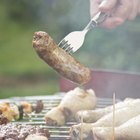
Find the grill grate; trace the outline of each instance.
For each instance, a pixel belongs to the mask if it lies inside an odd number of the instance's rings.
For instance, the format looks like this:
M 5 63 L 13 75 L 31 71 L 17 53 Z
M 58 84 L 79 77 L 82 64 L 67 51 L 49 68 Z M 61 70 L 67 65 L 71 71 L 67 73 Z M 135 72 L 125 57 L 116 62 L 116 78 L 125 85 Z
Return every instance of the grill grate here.
M 44 108 L 42 112 L 38 114 L 32 113 L 30 114 L 28 118 L 26 117 L 23 118 L 23 120 L 16 122 L 12 122 L 15 123 L 20 123 L 29 125 L 38 125 L 44 128 L 48 128 L 51 135 L 49 139 L 50 140 L 66 140 L 70 138 L 69 135 L 69 127 L 77 123 L 75 122 L 68 122 L 63 126 L 46 126 L 44 119 L 44 117 L 45 113 L 54 107 L 58 105 L 62 98 L 63 98 L 64 94 L 57 94 L 59 95 L 49 96 L 38 96 L 20 97 L 15 97 L 8 100 L 9 102 L 13 103 L 23 101 L 28 101 L 33 104 L 37 101 L 35 100 L 42 100 L 44 104 Z M 96 107 L 98 108 L 102 108 L 109 105 L 112 105 L 112 99 L 108 98 L 98 98 Z M 117 103 L 120 100 L 116 100 Z

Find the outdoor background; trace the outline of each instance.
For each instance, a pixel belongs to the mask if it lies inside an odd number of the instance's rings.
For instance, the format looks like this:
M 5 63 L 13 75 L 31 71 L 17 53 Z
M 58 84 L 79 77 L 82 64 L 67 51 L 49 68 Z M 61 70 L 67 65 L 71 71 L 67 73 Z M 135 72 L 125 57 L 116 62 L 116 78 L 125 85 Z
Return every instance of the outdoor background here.
M 0 0 L 0 98 L 7 98 L 12 96 L 41 95 L 53 94 L 59 91 L 59 80 L 58 82 L 59 75 L 40 59 L 35 52 L 32 46 L 32 36 L 35 31 L 42 30 L 47 32 L 53 37 L 56 42 L 58 42 L 66 35 L 70 32 L 75 30 L 79 30 L 83 29 L 90 19 L 89 10 L 89 0 L 22 0 Z M 91 31 L 86 37 L 85 43 L 81 49 L 76 53 L 74 55 L 80 62 L 92 68 L 101 69 L 106 69 L 126 71 L 135 72 L 140 72 L 140 16 L 134 21 L 125 23 L 124 25 L 112 30 L 108 30 L 97 28 Z

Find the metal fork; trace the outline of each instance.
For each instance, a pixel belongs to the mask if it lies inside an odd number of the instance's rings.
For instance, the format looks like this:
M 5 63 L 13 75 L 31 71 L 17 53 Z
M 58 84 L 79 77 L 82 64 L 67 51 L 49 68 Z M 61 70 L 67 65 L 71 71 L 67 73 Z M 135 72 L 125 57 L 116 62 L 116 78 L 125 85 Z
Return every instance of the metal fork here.
M 108 15 L 108 13 L 104 13 L 100 12 L 95 15 L 97 16 L 94 16 L 85 28 L 81 31 L 75 31 L 68 34 L 67 36 L 62 39 L 58 45 L 60 48 L 64 49 L 67 53 L 71 54 L 75 52 L 82 46 L 84 42 L 85 36 L 86 35 L 88 31 L 102 23 L 106 18 Z

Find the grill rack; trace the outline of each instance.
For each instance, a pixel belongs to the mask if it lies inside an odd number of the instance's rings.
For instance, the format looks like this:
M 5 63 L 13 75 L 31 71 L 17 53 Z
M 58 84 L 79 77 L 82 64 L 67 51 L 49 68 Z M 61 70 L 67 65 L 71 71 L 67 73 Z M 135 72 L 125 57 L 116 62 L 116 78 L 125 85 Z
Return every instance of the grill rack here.
M 27 117 L 23 117 L 23 119 L 19 121 L 12 123 L 17 123 L 29 125 L 39 125 L 41 127 L 46 128 L 48 129 L 50 133 L 50 137 L 49 140 L 69 140 L 70 138 L 69 134 L 69 130 L 72 125 L 77 124 L 76 122 L 68 122 L 63 126 L 47 126 L 44 120 L 44 117 L 47 111 L 48 111 L 59 104 L 64 95 L 62 92 L 61 94 L 46 96 L 35 96 L 19 97 L 15 97 L 5 100 L 6 101 L 10 102 L 11 104 L 17 102 L 23 101 L 27 101 L 33 104 L 38 100 L 42 100 L 44 104 L 44 108 L 41 113 L 37 114 L 33 113 L 29 114 L 29 116 Z M 101 108 L 105 107 L 109 105 L 112 105 L 112 99 L 110 98 L 97 98 L 97 103 L 96 108 Z M 118 102 L 121 100 L 117 99 L 116 102 Z

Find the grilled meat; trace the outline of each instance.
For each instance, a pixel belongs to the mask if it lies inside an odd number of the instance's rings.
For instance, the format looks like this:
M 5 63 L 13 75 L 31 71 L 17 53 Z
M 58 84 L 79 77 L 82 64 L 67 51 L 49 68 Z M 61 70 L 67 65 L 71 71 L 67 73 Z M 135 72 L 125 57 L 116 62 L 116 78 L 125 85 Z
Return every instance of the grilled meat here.
M 78 111 L 76 117 L 77 121 L 79 122 L 81 119 L 82 117 L 83 121 L 84 122 L 89 123 L 93 123 L 100 119 L 100 118 L 113 111 L 113 106 L 108 106 L 104 108 L 98 108 L 94 110 L 86 110 Z M 115 110 L 125 107 L 126 107 L 138 101 L 140 99 L 134 100 L 136 99 L 124 99 L 126 100 L 116 103 L 115 108 Z
M 74 82 L 82 85 L 86 83 L 90 80 L 91 74 L 90 69 L 86 67 L 79 62 L 57 45 L 54 41 L 46 32 L 40 31 L 39 32 L 35 32 L 33 39 L 33 46 L 35 49 L 40 58 L 42 59 L 50 66 L 63 76 Z
M 137 116 L 129 120 L 123 124 L 115 128 L 115 132 L 114 137 L 115 135 L 115 140 L 139 140 L 140 138 L 139 127 L 140 129 L 140 115 Z M 112 140 L 113 130 L 112 132 L 112 127 L 94 127 L 93 129 L 92 127 L 93 137 L 92 136 L 91 140 Z
M 113 114 L 112 112 L 104 116 L 100 119 L 94 123 L 85 123 L 72 126 L 71 131 L 71 136 L 73 139 L 80 140 L 80 136 L 81 128 L 83 128 L 82 133 L 83 131 L 83 139 L 85 140 L 89 138 L 91 134 L 91 129 L 94 127 L 111 127 L 113 122 Z M 132 118 L 140 114 L 140 110 L 139 105 L 140 107 L 140 102 L 138 99 L 136 102 L 127 107 L 125 107 L 121 109 L 116 110 L 115 113 L 115 126 L 119 126 L 127 121 Z
M 96 104 L 96 97 L 93 90 L 89 89 L 90 90 L 84 90 L 79 88 L 75 88 L 75 89 L 70 91 L 67 93 L 66 94 L 58 106 L 47 112 L 45 116 L 46 123 L 49 125 L 62 125 L 66 122 L 72 120 L 70 119 L 75 119 L 75 114 L 76 116 L 77 111 L 85 109 L 94 109 Z
M 0 140 L 47 140 L 47 139 L 49 136 L 50 135 L 48 130 L 44 128 L 41 128 L 37 126 L 26 125 L 16 124 L 10 124 L 10 123 L 6 125 L 0 125 Z M 40 139 L 41 138 L 43 139 Z

